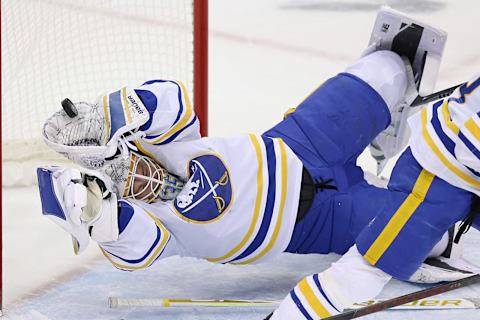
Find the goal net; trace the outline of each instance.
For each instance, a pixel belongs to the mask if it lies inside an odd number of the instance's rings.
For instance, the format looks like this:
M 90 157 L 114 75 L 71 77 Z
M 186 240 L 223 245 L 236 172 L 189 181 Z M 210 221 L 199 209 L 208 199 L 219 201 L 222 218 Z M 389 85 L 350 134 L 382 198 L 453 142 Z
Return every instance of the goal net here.
M 206 12 L 197 9 L 200 4 L 206 9 L 206 0 L 189 1 L 183 0 L 5 0 L 1 2 L 2 52 L 2 144 L 3 186 L 28 185 L 35 182 L 35 166 L 43 164 L 50 164 L 65 160 L 46 147 L 42 140 L 41 130 L 44 120 L 53 112 L 60 108 L 60 101 L 67 97 L 74 101 L 94 101 L 100 94 L 118 89 L 123 86 L 137 86 L 149 79 L 173 79 L 182 81 L 190 89 L 190 96 L 201 121 L 207 105 L 201 105 L 206 98 L 206 62 L 198 52 L 198 38 L 194 33 L 201 27 L 206 34 Z M 200 48 L 207 48 L 203 42 Z

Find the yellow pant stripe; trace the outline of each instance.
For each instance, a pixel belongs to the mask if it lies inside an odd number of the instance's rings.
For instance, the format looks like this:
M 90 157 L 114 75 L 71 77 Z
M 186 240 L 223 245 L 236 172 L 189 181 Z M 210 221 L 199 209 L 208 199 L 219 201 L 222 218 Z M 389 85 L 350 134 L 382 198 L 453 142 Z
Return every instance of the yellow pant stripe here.
M 306 299 L 309 305 L 315 312 L 318 317 L 322 319 L 331 316 L 331 313 L 324 307 L 322 303 L 315 294 L 307 281 L 307 278 L 304 278 L 298 285 L 300 291 Z
M 409 219 L 423 201 L 428 190 L 435 176 L 431 173 L 423 169 L 416 182 L 412 191 L 406 199 L 397 210 L 380 234 L 365 254 L 366 259 L 370 264 L 375 265 L 391 244 L 395 239 Z

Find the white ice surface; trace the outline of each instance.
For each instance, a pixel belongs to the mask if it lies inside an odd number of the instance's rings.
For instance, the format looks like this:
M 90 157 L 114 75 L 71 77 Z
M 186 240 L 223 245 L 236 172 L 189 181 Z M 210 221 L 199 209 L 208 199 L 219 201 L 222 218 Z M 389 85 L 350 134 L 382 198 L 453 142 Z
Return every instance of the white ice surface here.
M 41 217 L 38 193 L 34 188 L 3 189 L 4 306 L 8 319 L 262 319 L 270 310 L 211 309 L 107 309 L 106 300 L 109 295 L 136 297 L 278 299 L 284 296 L 302 276 L 325 269 L 335 256 L 295 256 L 286 254 L 267 264 L 256 266 L 231 266 L 215 265 L 189 258 L 172 258 L 158 263 L 149 270 L 131 273 L 117 271 L 103 260 L 95 246 L 89 246 L 87 254 L 77 257 L 73 255 L 69 237 L 55 225 Z M 376 10 L 381 1 L 271 0 L 254 1 L 210 0 L 210 135 L 226 135 L 241 132 L 262 132 L 280 120 L 284 111 L 297 104 L 324 80 L 338 72 L 357 57 L 368 41 Z M 441 68 L 437 90 L 464 81 L 480 71 L 480 51 L 478 11 L 480 4 L 475 0 L 449 1 L 388 1 L 397 9 L 409 11 L 418 18 L 449 32 L 449 38 Z M 480 311 L 393 311 L 372 317 L 372 319 L 480 319 Z M 468 236 L 467 257 L 480 264 L 480 232 L 471 232 Z M 420 287 L 393 281 L 381 295 L 389 297 L 419 289 Z M 480 285 L 456 291 L 453 296 L 480 296 Z M 363 154 L 360 162 L 366 169 L 373 170 L 373 161 Z

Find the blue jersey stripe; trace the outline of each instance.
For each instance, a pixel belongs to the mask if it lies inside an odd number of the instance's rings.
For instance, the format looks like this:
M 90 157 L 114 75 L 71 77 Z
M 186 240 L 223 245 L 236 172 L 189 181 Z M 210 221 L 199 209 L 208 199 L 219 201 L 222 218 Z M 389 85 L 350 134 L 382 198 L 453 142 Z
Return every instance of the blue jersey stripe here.
M 191 122 L 184 127 L 180 130 L 167 139 L 159 143 L 154 144 L 157 145 L 162 145 L 167 144 L 171 142 L 177 138 L 182 132 L 194 124 L 197 119 L 196 115 L 195 115 Z
M 167 246 L 170 241 L 171 238 L 169 238 L 166 243 L 164 247 L 160 252 L 156 258 L 148 265 L 144 266 L 144 268 L 146 268 L 150 266 L 155 262 L 162 257 L 162 255 L 165 250 Z M 136 270 L 134 269 L 127 269 L 123 268 L 120 266 L 114 264 L 115 267 L 123 271 L 127 271 L 131 272 Z
M 460 139 L 471 152 L 479 159 L 480 159 L 480 151 L 469 141 L 467 137 L 464 136 L 462 132 L 459 132 L 459 135 L 458 135 Z
M 337 311 L 340 312 L 332 303 L 329 299 L 325 292 L 324 292 L 322 287 L 318 278 L 318 274 L 314 274 L 313 277 L 313 279 L 316 285 L 320 292 L 330 305 L 331 306 Z
M 438 136 L 442 143 L 451 155 L 455 157 L 454 151 L 455 147 L 455 143 L 446 135 L 441 126 L 438 116 L 438 109 L 442 106 L 443 102 L 443 100 L 436 102 L 432 107 L 432 116 L 431 123 L 434 129 L 437 136 Z
M 128 260 L 130 259 L 125 259 L 108 251 L 104 249 L 107 253 L 125 262 L 132 264 L 136 264 L 140 263 L 148 257 L 155 248 L 159 242 L 162 234 L 160 229 L 156 225 L 157 232 L 157 234 L 156 238 L 154 242 L 145 255 L 139 259 L 134 259 Z M 160 253 L 159 257 L 161 255 Z M 163 248 L 162 251 L 163 253 Z
M 181 88 L 176 82 L 168 80 L 151 80 L 146 82 L 142 85 L 146 85 L 156 83 L 163 83 L 167 82 L 172 83 L 176 85 L 178 89 L 178 96 L 179 106 L 179 110 L 177 114 L 176 118 L 174 122 L 170 128 L 178 122 L 180 118 L 184 108 L 182 101 L 182 92 Z M 152 137 L 148 137 L 148 136 L 145 138 L 152 138 L 152 139 L 156 138 L 156 136 Z
M 149 118 L 146 123 L 141 126 L 140 126 L 139 130 L 141 131 L 145 131 L 149 129 L 151 125 L 153 120 L 153 116 L 157 108 L 158 101 L 156 95 L 151 91 L 147 90 L 135 89 L 135 92 L 143 103 L 149 114 Z
M 295 304 L 306 319 L 310 320 L 314 320 L 309 314 L 302 304 L 302 303 L 297 296 L 294 291 L 295 290 L 291 290 L 290 295 Z
M 109 105 L 110 113 L 111 127 L 109 141 L 118 129 L 126 125 L 125 118 L 124 109 L 122 105 L 121 99 L 121 95 L 120 91 L 116 91 L 116 92 L 109 94 Z
M 480 86 L 480 78 L 479 78 L 469 85 L 465 84 L 460 87 L 459 89 L 460 93 L 460 97 L 457 98 L 453 97 L 448 98 L 449 103 L 451 101 L 456 102 L 460 104 L 462 104 L 465 102 L 465 98 L 467 94 L 470 94 L 476 89 Z
M 124 230 L 130 221 L 133 216 L 134 212 L 134 210 L 132 206 L 128 203 L 124 201 L 119 201 L 118 204 L 118 222 L 119 234 L 121 234 Z
M 152 264 L 156 261 L 161 258 L 163 253 L 167 247 L 171 239 L 171 238 L 170 236 L 165 244 L 164 249 L 163 247 L 161 251 L 158 255 L 152 262 L 150 265 Z
M 455 142 L 448 137 L 445 133 L 441 126 L 440 122 L 438 118 L 438 109 L 443 105 L 443 99 L 432 106 L 432 116 L 431 123 L 433 127 L 436 134 L 444 146 L 451 155 L 456 159 L 455 150 Z M 464 165 L 464 167 L 468 169 L 471 173 L 479 177 L 480 177 L 480 173 L 474 170 L 469 167 Z M 465 143 L 467 147 L 471 150 L 465 142 L 471 143 L 460 133 L 459 138 Z M 475 147 L 472 145 L 473 149 Z
M 262 137 L 264 143 L 266 148 L 267 160 L 268 172 L 269 178 L 267 194 L 267 200 L 265 208 L 264 213 L 263 219 L 259 230 L 253 241 L 247 248 L 247 249 L 238 256 L 229 262 L 231 262 L 242 259 L 254 252 L 264 241 L 266 237 L 272 219 L 275 200 L 276 186 L 276 159 L 273 140 L 266 137 Z

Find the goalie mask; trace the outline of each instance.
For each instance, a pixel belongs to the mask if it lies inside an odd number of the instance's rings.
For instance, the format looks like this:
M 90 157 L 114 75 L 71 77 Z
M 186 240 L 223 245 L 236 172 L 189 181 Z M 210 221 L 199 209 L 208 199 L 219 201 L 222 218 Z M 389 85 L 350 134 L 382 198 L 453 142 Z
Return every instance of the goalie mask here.
M 179 193 L 183 186 L 183 182 L 177 177 L 171 174 L 156 162 L 148 157 L 131 151 L 128 157 L 120 157 L 113 162 L 108 164 L 102 168 L 106 175 L 110 176 L 114 182 L 116 188 L 117 194 L 123 198 L 130 198 L 143 201 L 150 203 L 158 199 L 165 200 L 171 200 Z

